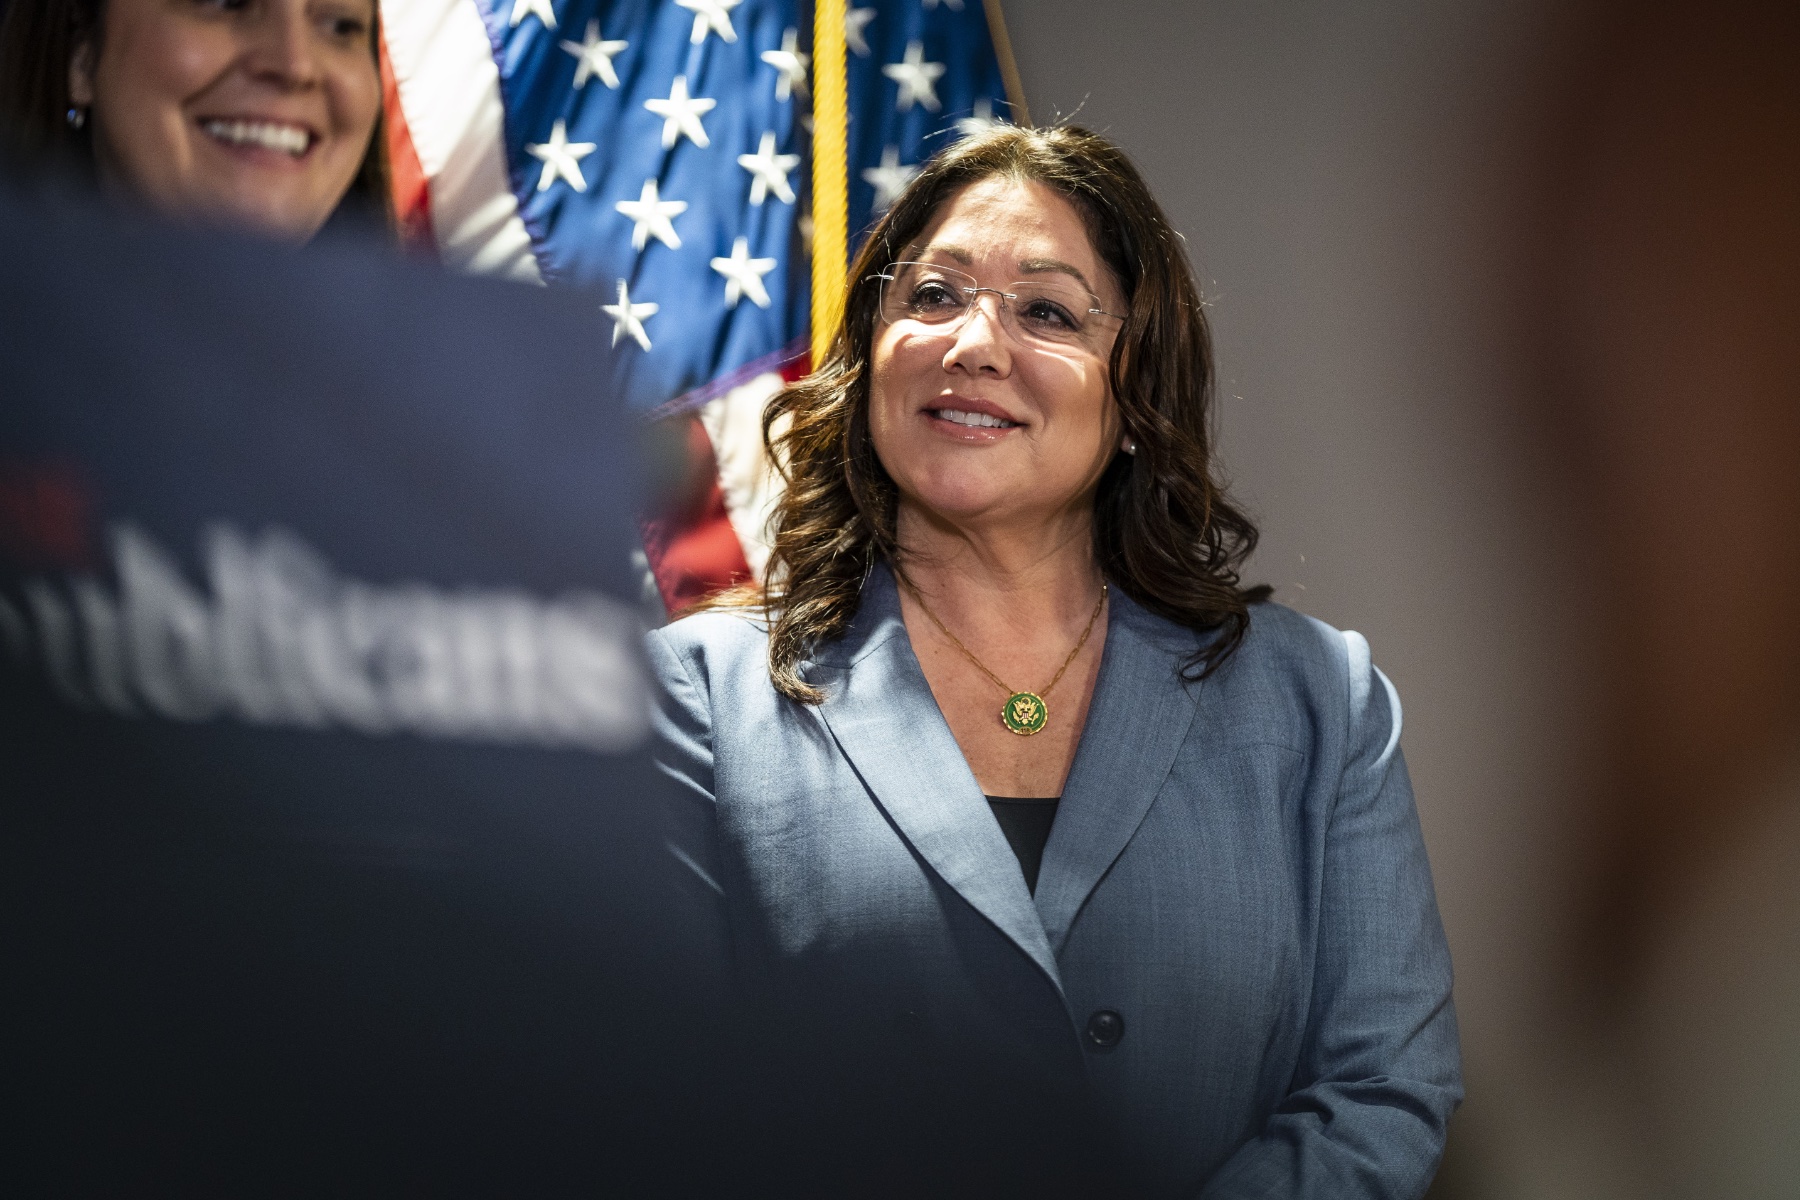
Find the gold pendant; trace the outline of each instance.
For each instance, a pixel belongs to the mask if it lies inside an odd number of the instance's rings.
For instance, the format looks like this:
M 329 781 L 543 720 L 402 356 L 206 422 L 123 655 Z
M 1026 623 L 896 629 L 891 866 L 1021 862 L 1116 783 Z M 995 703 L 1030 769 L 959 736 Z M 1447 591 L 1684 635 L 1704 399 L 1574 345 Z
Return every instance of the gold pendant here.
M 1033 692 L 1019 692 L 1010 695 L 1000 713 L 1004 725 L 1013 733 L 1023 736 L 1030 736 L 1042 730 L 1047 722 L 1047 706 L 1042 697 Z

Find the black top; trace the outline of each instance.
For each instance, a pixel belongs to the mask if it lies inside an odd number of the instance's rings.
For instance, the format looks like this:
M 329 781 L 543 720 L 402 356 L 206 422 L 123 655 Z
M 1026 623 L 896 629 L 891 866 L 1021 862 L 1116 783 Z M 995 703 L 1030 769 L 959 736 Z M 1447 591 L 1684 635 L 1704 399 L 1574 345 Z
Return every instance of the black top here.
M 988 796 L 987 801 L 1017 858 L 1029 889 L 1034 894 L 1043 855 L 1061 797 L 1037 798 L 1015 798 Z

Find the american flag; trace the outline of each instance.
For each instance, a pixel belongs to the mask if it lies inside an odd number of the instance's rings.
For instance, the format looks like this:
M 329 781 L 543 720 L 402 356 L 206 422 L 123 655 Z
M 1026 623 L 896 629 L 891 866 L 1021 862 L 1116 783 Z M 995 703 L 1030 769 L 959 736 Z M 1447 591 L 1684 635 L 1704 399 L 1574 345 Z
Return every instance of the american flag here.
M 770 394 L 806 370 L 811 293 L 811 92 L 814 12 L 842 21 L 848 117 L 847 226 L 854 244 L 932 152 L 991 121 L 1023 118 L 1008 101 L 1011 66 L 996 0 L 891 0 L 862 7 L 804 0 L 382 0 L 383 73 L 396 206 L 405 228 L 454 268 L 592 292 L 595 334 L 623 352 L 595 358 L 607 386 L 648 420 L 682 423 L 693 471 L 691 495 L 645 521 L 646 564 L 670 610 L 760 571 L 768 555 L 763 530 L 776 493 L 760 441 L 760 411 Z

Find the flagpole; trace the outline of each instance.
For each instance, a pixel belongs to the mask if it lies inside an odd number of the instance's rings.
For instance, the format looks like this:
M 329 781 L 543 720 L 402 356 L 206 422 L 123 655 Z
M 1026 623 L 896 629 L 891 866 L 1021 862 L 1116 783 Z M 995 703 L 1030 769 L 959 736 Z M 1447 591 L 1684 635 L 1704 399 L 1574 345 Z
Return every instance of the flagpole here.
M 1001 71 L 1011 110 L 1009 117 L 1010 122 L 1021 127 L 1031 127 L 1031 121 L 1022 81 L 1012 51 L 1000 0 L 984 0 L 984 12 Z
M 847 85 L 845 30 L 845 0 L 816 0 L 813 33 L 812 241 L 811 366 L 815 369 L 822 363 L 837 328 L 846 286 L 848 244 L 847 215 L 848 202 Z

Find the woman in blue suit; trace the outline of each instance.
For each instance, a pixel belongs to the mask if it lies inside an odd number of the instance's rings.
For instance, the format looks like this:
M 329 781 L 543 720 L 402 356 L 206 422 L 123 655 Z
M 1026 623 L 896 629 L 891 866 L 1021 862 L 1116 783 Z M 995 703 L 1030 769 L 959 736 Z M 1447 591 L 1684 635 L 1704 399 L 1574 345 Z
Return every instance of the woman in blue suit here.
M 735 967 L 772 1046 L 811 1062 L 804 1086 L 816 1107 L 873 1113 L 867 1127 L 917 1118 L 903 1151 L 846 1150 L 845 1169 L 874 1177 L 905 1160 L 924 1178 L 1044 1183 L 1016 1172 L 1071 1140 L 1107 1147 L 1116 1192 L 1198 1197 L 1418 1197 L 1429 1185 L 1461 1087 L 1449 961 L 1399 741 L 1400 704 L 1361 639 L 1271 603 L 1236 575 L 1256 533 L 1215 482 L 1207 425 L 1211 374 L 1207 328 L 1182 244 L 1124 154 L 1090 132 L 1002 128 L 958 144 L 928 164 L 864 243 L 836 342 L 817 371 L 773 400 L 764 425 L 786 479 L 765 589 L 671 624 L 649 640 L 663 692 L 660 759 L 682 792 L 673 847 L 717 909 Z

